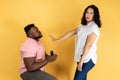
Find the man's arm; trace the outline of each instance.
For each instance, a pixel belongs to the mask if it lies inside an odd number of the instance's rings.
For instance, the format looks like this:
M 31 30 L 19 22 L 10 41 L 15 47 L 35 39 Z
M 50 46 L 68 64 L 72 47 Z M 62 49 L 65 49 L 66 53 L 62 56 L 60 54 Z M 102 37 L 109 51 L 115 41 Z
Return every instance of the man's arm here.
M 35 57 L 33 57 L 23 58 L 25 65 L 28 71 L 34 71 L 39 69 L 44 66 L 50 62 L 52 62 L 56 60 L 57 56 L 58 55 L 50 56 L 47 55 L 46 59 L 40 62 L 36 62 L 35 59 Z

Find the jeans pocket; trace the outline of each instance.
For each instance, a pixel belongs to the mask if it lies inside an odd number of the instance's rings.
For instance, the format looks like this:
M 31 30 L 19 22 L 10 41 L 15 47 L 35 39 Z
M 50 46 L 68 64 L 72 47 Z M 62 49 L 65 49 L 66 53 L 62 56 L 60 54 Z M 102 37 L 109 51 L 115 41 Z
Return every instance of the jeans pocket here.
M 91 58 L 90 60 L 93 65 L 95 65 L 95 64 Z
M 80 72 L 82 72 L 82 70 L 80 71 L 77 66 L 77 71 Z

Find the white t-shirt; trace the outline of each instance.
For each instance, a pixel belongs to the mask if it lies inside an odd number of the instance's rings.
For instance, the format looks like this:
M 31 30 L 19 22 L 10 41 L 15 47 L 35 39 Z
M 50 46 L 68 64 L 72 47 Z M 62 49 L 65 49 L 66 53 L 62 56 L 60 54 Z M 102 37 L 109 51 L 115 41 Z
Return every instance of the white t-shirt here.
M 85 58 L 84 63 L 88 62 L 91 58 L 93 62 L 96 63 L 97 59 L 97 54 L 96 53 L 97 47 L 96 46 L 100 33 L 99 29 L 97 25 L 94 21 L 90 22 L 89 24 L 85 25 L 81 25 L 78 27 L 77 34 L 76 42 L 75 49 L 75 56 L 74 57 L 75 61 L 79 62 L 80 59 L 83 51 L 83 47 L 84 48 L 87 37 L 87 36 L 93 32 L 97 35 L 97 36 L 89 51 L 86 57 Z

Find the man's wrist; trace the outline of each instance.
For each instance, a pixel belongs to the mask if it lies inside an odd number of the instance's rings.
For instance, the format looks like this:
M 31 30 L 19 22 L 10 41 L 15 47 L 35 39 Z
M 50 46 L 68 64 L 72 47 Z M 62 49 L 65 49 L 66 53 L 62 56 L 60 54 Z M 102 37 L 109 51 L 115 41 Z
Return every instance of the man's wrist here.
M 44 60 L 47 62 L 45 63 L 49 63 L 49 60 L 48 59 Z

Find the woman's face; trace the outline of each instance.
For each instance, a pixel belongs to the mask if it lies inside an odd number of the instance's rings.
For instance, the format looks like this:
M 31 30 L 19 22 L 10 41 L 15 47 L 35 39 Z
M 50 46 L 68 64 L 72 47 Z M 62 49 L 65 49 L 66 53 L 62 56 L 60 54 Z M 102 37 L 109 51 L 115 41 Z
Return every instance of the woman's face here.
M 85 18 L 87 22 L 88 23 L 92 21 L 93 21 L 94 14 L 94 10 L 92 8 L 88 8 L 85 14 Z

